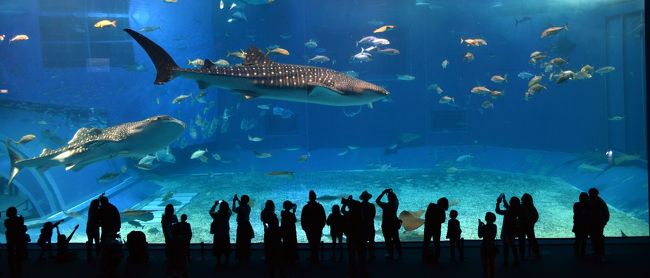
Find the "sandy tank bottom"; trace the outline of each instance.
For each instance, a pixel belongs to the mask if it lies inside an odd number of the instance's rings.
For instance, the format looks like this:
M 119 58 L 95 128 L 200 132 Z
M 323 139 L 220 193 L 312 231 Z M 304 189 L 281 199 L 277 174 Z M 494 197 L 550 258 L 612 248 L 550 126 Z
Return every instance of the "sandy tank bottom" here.
M 278 217 L 283 201 L 289 200 L 298 204 L 297 216 L 299 220 L 302 207 L 306 202 L 309 189 L 315 189 L 328 215 L 333 204 L 340 204 L 340 198 L 352 194 L 356 200 L 363 190 L 368 190 L 375 197 L 385 188 L 392 188 L 396 193 L 400 202 L 399 210 L 416 211 L 426 209 L 427 205 L 444 196 L 450 200 L 451 208 L 458 211 L 463 237 L 467 239 L 477 239 L 477 218 L 483 219 L 486 212 L 495 210 L 495 201 L 501 191 L 508 197 L 531 193 L 540 215 L 536 228 L 536 236 L 546 238 L 572 238 L 572 206 L 578 197 L 578 189 L 559 178 L 483 170 L 482 169 L 460 170 L 450 173 L 441 170 L 417 170 L 394 170 L 378 171 L 374 170 L 297 173 L 293 176 L 270 176 L 260 173 L 223 173 L 210 176 L 203 175 L 168 177 L 152 176 L 148 178 L 162 187 L 155 198 L 144 200 L 132 209 L 141 209 L 152 202 L 165 204 L 159 200 L 163 196 L 173 196 L 167 201 L 177 205 L 177 215 L 187 214 L 193 230 L 193 243 L 212 242 L 212 236 L 209 232 L 211 220 L 208 212 L 215 200 L 223 199 L 230 203 L 234 194 L 248 194 L 252 201 L 251 221 L 255 232 L 254 242 L 261 242 L 263 238 L 263 226 L 260 220 L 260 213 L 266 200 L 274 200 Z M 628 215 L 610 206 L 611 218 L 605 230 L 607 236 L 621 236 L 621 231 L 630 236 L 648 236 L 648 223 Z M 122 237 L 134 230 L 145 231 L 149 242 L 163 242 L 158 211 L 156 219 L 141 223 L 143 227 L 135 227 L 127 222 L 122 224 Z M 407 241 L 422 241 L 423 226 L 413 231 L 400 231 L 401 239 Z M 378 207 L 375 222 L 377 241 L 383 241 L 380 228 L 381 211 Z M 231 218 L 231 241 L 235 241 L 236 215 Z M 297 222 L 299 242 L 306 242 L 305 235 Z M 324 242 L 330 242 L 329 230 L 326 226 L 323 237 Z M 502 216 L 496 221 L 500 231 Z M 443 239 L 446 232 L 446 225 L 443 225 Z M 184 201 L 175 200 L 182 198 L 188 199 Z

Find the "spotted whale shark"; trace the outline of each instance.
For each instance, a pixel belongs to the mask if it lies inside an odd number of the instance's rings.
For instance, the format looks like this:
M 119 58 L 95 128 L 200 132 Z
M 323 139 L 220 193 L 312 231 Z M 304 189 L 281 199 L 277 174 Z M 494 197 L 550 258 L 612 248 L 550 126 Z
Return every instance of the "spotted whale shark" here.
M 217 67 L 208 60 L 204 60 L 204 66 L 200 68 L 181 68 L 164 49 L 143 35 L 130 29 L 124 30 L 145 50 L 155 65 L 157 72 L 154 84 L 161 85 L 177 77 L 191 79 L 197 82 L 200 90 L 213 86 L 218 88 L 227 89 L 241 95 L 246 99 L 262 98 L 336 106 L 370 105 L 375 101 L 380 100 L 388 96 L 390 92 L 379 86 L 327 68 L 277 63 L 271 60 L 256 47 L 250 47 L 246 53 L 245 59 L 242 65 Z
M 117 157 L 130 157 L 139 158 L 164 148 L 179 137 L 185 129 L 185 124 L 181 121 L 170 116 L 160 115 L 135 122 L 131 122 L 105 128 L 80 128 L 66 145 L 54 150 L 44 149 L 39 156 L 31 158 L 23 158 L 14 150 L 9 141 L 6 142 L 7 148 L 11 163 L 10 179 L 7 186 L 10 186 L 14 179 L 21 169 L 32 167 L 36 168 L 40 171 L 44 171 L 52 167 L 65 166 L 65 169 L 77 171 L 92 163 Z

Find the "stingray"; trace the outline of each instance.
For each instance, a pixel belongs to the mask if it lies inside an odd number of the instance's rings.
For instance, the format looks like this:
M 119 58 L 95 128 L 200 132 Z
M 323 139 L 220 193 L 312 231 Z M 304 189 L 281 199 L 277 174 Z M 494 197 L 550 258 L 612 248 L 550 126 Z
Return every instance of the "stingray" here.
M 420 211 L 403 211 L 399 214 L 399 218 L 401 221 L 405 231 L 412 231 L 417 229 L 423 225 L 424 223 L 424 219 L 420 218 L 424 213 L 426 211 L 422 210 L 418 210 Z

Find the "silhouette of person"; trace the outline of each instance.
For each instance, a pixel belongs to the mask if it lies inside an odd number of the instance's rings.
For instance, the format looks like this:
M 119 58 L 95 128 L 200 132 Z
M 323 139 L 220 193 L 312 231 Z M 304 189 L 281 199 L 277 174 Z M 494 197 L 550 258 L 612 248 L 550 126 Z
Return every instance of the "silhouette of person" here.
M 119 265 L 121 261 L 123 256 L 122 251 L 122 247 L 117 234 L 113 237 L 109 237 L 101 241 L 101 245 L 98 257 L 98 268 L 102 277 L 119 277 L 116 272 Z
M 437 264 L 440 256 L 440 241 L 442 225 L 446 220 L 446 212 L 449 207 L 449 203 L 447 198 L 443 197 L 438 199 L 437 203 L 431 203 L 429 204 L 425 213 L 424 233 L 423 252 L 423 260 L 430 260 Z M 432 257 L 429 248 L 431 241 L 433 241 L 434 249 L 434 253 Z
M 39 239 L 38 237 L 37 244 L 42 249 L 37 260 L 42 261 L 45 259 L 44 256 L 47 251 L 50 259 L 54 257 L 52 253 L 51 238 L 53 234 L 53 230 L 58 227 L 58 225 L 64 220 L 60 220 L 54 223 L 50 222 L 45 222 L 40 232 Z
M 459 252 L 459 258 L 462 262 L 463 258 L 463 247 L 461 244 L 461 235 L 462 231 L 461 229 L 459 220 L 457 220 L 458 212 L 455 210 L 451 210 L 449 215 L 450 219 L 448 222 L 446 238 L 449 239 L 450 249 L 450 254 L 453 262 L 456 260 L 455 252 L 457 248 Z
M 375 260 L 375 227 L 374 221 L 376 214 L 376 210 L 375 205 L 368 201 L 373 197 L 368 191 L 363 191 L 359 198 L 361 202 L 364 218 L 365 235 L 366 237 L 365 241 L 367 246 L 368 254 L 370 260 Z
M 274 213 L 268 215 L 267 222 L 265 222 L 265 249 L 267 250 L 268 254 L 266 258 L 266 261 L 270 277 L 275 277 L 276 270 L 279 270 L 281 278 L 286 276 L 285 269 L 285 258 L 282 245 L 282 232 L 281 232 L 278 220 Z
M 187 221 L 188 216 L 182 213 L 180 222 L 176 224 L 178 230 L 176 235 L 181 241 L 182 246 L 181 247 L 186 257 L 186 260 L 191 260 L 190 249 L 191 240 L 193 236 L 191 225 Z
M 305 231 L 310 250 L 310 255 L 307 259 L 314 264 L 319 264 L 319 253 L 322 231 L 325 225 L 326 219 L 325 211 L 322 205 L 316 201 L 317 196 L 313 190 L 310 190 L 309 195 L 309 200 L 302 210 L 301 219 L 301 228 Z
M 336 259 L 336 246 L 338 241 L 339 251 L 339 256 L 342 260 L 343 246 L 342 248 L 343 231 L 344 227 L 343 226 L 343 216 L 341 213 L 339 205 L 333 205 L 330 215 L 329 214 L 327 218 L 326 223 L 330 228 L 330 235 L 332 239 L 332 258 L 335 263 Z
M 367 277 L 366 267 L 365 250 L 365 246 L 364 242 L 366 238 L 365 231 L 363 210 L 360 202 L 352 199 L 352 195 L 347 197 L 349 198 L 340 200 L 342 204 L 341 211 L 343 215 L 344 229 L 348 248 L 349 266 L 349 276 L 353 277 L 357 276 L 362 277 Z
M 231 250 L 230 241 L 230 228 L 229 221 L 232 214 L 227 201 L 215 201 L 209 212 L 209 213 L 213 220 L 210 230 L 211 234 L 213 234 L 213 254 L 217 259 L 217 265 L 221 265 L 221 256 L 225 255 L 225 264 L 229 264 L 229 258 Z M 215 212 L 217 204 L 220 208 Z
M 77 224 L 74 229 L 68 237 L 65 236 L 65 234 L 61 234 L 58 226 L 56 227 L 57 233 L 57 262 L 62 263 L 70 261 L 74 258 L 75 254 L 70 252 L 68 247 L 70 241 L 77 230 L 80 224 Z
M 9 207 L 6 211 L 5 215 L 7 217 L 4 222 L 6 239 L 6 246 L 8 255 L 7 257 L 9 266 L 10 276 L 18 276 L 22 271 L 21 267 L 25 250 L 24 249 L 26 245 L 26 232 L 27 230 L 24 224 L 24 218 L 17 213 L 17 209 L 14 207 Z
M 399 229 L 401 225 L 401 222 L 397 216 L 399 204 L 398 198 L 392 189 L 385 189 L 375 200 L 376 204 L 382 209 L 382 225 L 381 223 L 382 232 L 386 244 L 387 252 L 386 257 L 390 259 L 396 259 L 394 256 L 394 248 L 397 252 L 397 259 L 401 258 L 402 254 L 401 243 L 399 237 Z M 380 200 L 386 195 L 387 195 L 388 202 L 384 202 Z
M 251 252 L 251 241 L 254 236 L 254 232 L 251 224 L 250 223 L 250 215 L 251 209 L 248 204 L 250 200 L 249 195 L 242 195 L 241 201 L 235 193 L 233 200 L 233 212 L 237 213 L 237 218 L 236 245 L 235 249 L 237 258 L 239 262 L 245 265 L 249 263 Z M 239 203 L 239 206 L 236 204 Z
M 267 231 L 269 227 L 269 223 L 274 217 L 277 221 L 277 216 L 275 213 L 275 206 L 273 200 L 268 200 L 265 202 L 265 206 L 261 212 L 260 217 L 262 223 L 264 227 L 264 252 L 265 260 L 268 261 L 271 255 L 270 250 L 270 244 L 268 236 Z
M 169 261 L 171 266 L 172 276 L 188 277 L 188 271 L 187 267 L 189 250 L 189 246 L 192 236 L 191 226 L 187 221 L 187 215 L 184 213 L 181 217 L 181 221 L 171 226 L 170 253 L 171 257 Z
M 120 230 L 121 226 L 121 219 L 119 211 L 113 204 L 111 204 L 106 196 L 101 196 L 99 199 L 100 205 L 99 212 L 99 216 L 101 231 L 101 237 L 100 241 L 103 241 L 107 239 L 112 239 L 116 237 Z
M 518 197 L 511 197 L 509 205 L 505 196 L 502 192 L 497 199 L 495 211 L 496 210 L 496 214 L 503 215 L 503 219 L 501 231 L 501 239 L 503 240 L 504 250 L 504 266 L 508 267 L 509 247 L 512 252 L 514 259 L 514 267 L 519 266 L 518 257 L 519 257 L 515 239 L 518 234 L 518 217 L 520 209 L 520 201 Z M 502 201 L 504 206 L 503 211 L 500 207 Z
M 496 272 L 496 255 L 498 251 L 495 242 L 497 232 L 497 228 L 494 223 L 496 220 L 496 215 L 491 212 L 487 212 L 485 216 L 485 220 L 487 224 L 483 223 L 479 218 L 478 236 L 483 239 L 481 243 L 481 260 L 484 277 L 488 278 L 492 278 L 496 277 L 495 270 Z
M 283 202 L 283 209 L 284 209 L 281 213 L 281 228 L 282 244 L 286 261 L 293 263 L 297 261 L 298 257 L 298 253 L 296 225 L 297 219 L 295 214 L 297 205 L 288 200 Z
M 574 255 L 577 257 L 584 257 L 586 252 L 586 245 L 587 239 L 589 232 L 590 204 L 589 195 L 585 192 L 581 192 L 579 195 L 579 201 L 574 203 L 573 208 L 573 226 L 572 231 L 575 235 L 574 250 Z
M 521 206 L 519 216 L 519 227 L 520 231 L 519 238 L 519 250 L 521 257 L 524 257 L 526 248 L 526 238 L 528 238 L 529 247 L 529 251 L 533 251 L 532 252 L 536 258 L 540 258 L 539 246 L 537 241 L 535 235 L 534 227 L 539 218 L 538 212 L 534 204 L 533 199 L 531 195 L 527 193 L 524 193 L 521 199 Z
M 172 234 L 172 226 L 178 222 L 178 218 L 174 213 L 174 206 L 171 204 L 166 204 L 164 212 L 161 218 L 161 222 L 162 230 L 165 242 L 165 255 L 168 260 L 170 256 L 170 249 Z
M 604 247 L 604 229 L 610 217 L 608 206 L 604 200 L 599 197 L 599 191 L 595 188 L 590 188 L 588 191 L 590 202 L 589 236 L 591 240 L 594 251 L 597 257 L 601 260 L 603 260 L 605 252 Z
M 95 246 L 95 255 L 98 255 L 99 251 L 99 240 L 100 240 L 98 212 L 100 203 L 98 199 L 93 199 L 90 203 L 88 210 L 86 229 L 87 242 L 86 243 L 86 256 L 88 260 L 92 260 L 92 255 L 93 243 Z

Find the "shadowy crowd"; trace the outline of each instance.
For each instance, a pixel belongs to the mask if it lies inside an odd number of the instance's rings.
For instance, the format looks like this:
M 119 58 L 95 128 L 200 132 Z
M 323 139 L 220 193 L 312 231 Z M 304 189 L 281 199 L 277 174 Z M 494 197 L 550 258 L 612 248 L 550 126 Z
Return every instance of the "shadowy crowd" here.
M 309 194 L 300 216 L 300 228 L 306 233 L 310 255 L 305 259 L 313 265 L 322 264 L 325 245 L 321 240 L 325 226 L 329 226 L 331 241 L 331 256 L 333 262 L 342 260 L 346 249 L 350 276 L 367 276 L 366 262 L 376 260 L 375 247 L 375 220 L 378 207 L 381 211 L 381 231 L 386 247 L 385 259 L 390 260 L 400 260 L 403 254 L 399 231 L 403 223 L 398 215 L 399 201 L 397 194 L 391 189 L 385 189 L 371 203 L 372 195 L 366 191 L 362 192 L 356 201 L 352 195 L 340 200 L 340 204 L 333 205 L 328 216 L 313 190 Z M 503 265 L 508 268 L 511 253 L 514 267 L 518 266 L 520 260 L 529 258 L 540 259 L 541 255 L 535 234 L 535 226 L 540 218 L 531 195 L 527 193 L 519 197 L 513 196 L 508 199 L 502 192 L 497 198 L 494 212 L 486 212 L 484 220 L 478 219 L 478 235 L 481 240 L 481 261 L 485 277 L 496 277 L 496 255 L 503 252 Z M 213 235 L 212 252 L 216 259 L 218 268 L 230 262 L 232 248 L 230 234 L 230 217 L 236 213 L 235 259 L 243 266 L 249 265 L 251 254 L 251 241 L 255 235 L 250 220 L 250 197 L 246 195 L 234 195 L 231 204 L 224 200 L 215 201 L 208 213 L 213 219 L 209 231 Z M 122 260 L 122 241 L 120 237 L 121 219 L 118 209 L 103 194 L 90 202 L 86 230 L 86 259 L 92 261 L 96 259 L 100 273 L 108 277 L 113 276 Z M 267 200 L 260 215 L 263 226 L 264 257 L 270 276 L 286 276 L 286 267 L 298 263 L 297 224 L 299 219 L 296 215 L 297 205 L 288 200 L 283 202 L 279 219 L 273 200 Z M 464 241 L 457 210 L 450 210 L 448 222 L 449 199 L 443 197 L 427 206 L 423 219 L 424 233 L 422 245 L 422 261 L 435 264 L 440 261 L 442 224 L 447 223 L 447 237 L 450 245 L 450 257 L 452 261 L 464 260 Z M 602 261 L 604 257 L 604 228 L 609 219 L 609 209 L 594 187 L 587 192 L 580 193 L 578 202 L 573 205 L 573 230 L 575 237 L 574 251 L 577 258 L 586 256 L 587 239 L 591 240 L 595 256 Z M 164 237 L 168 271 L 174 277 L 187 277 L 192 235 L 192 229 L 185 213 L 178 220 L 172 204 L 168 204 L 161 219 L 161 226 Z M 14 206 L 6 210 L 5 222 L 9 270 L 11 275 L 20 275 L 22 262 L 27 259 L 26 245 L 30 240 L 23 218 Z M 52 260 L 62 264 L 76 258 L 76 254 L 68 249 L 68 245 L 78 226 L 67 236 L 59 231 L 61 220 L 54 223 L 47 222 L 43 225 L 37 244 L 41 250 L 38 261 Z M 127 235 L 126 246 L 129 253 L 128 263 L 146 263 L 148 259 L 146 235 L 141 231 L 132 231 Z M 500 233 L 503 251 L 497 245 L 497 214 L 503 217 Z M 51 239 L 55 229 L 57 234 L 56 255 L 52 253 Z M 346 248 L 342 247 L 344 235 Z

